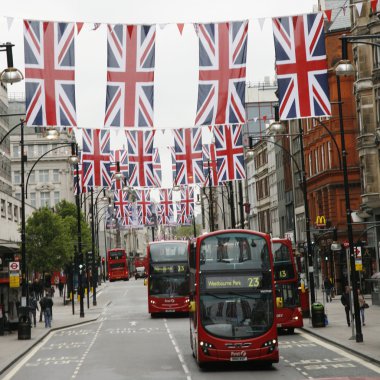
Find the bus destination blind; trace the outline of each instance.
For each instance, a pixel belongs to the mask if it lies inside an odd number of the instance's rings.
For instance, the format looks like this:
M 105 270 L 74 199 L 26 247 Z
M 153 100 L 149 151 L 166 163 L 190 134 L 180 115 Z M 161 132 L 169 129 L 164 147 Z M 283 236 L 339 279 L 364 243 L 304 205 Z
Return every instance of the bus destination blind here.
M 213 275 L 211 276 L 205 276 L 205 289 L 207 290 L 231 288 L 229 289 L 252 288 L 259 288 L 261 285 L 261 276 L 244 275 L 224 276 L 217 276 Z
M 152 265 L 153 271 L 153 273 L 185 273 L 186 271 L 186 265 Z

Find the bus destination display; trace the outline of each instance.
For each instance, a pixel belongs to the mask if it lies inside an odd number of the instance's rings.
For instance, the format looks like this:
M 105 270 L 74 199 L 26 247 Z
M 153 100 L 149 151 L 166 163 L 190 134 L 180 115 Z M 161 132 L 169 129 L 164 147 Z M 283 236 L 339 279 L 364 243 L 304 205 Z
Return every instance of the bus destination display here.
M 186 265 L 180 264 L 178 265 L 152 265 L 152 272 L 155 273 L 185 273 L 186 271 Z
M 212 275 L 204 277 L 204 287 L 206 290 L 221 289 L 229 288 L 230 289 L 253 288 L 257 288 L 261 287 L 262 280 L 262 276 L 244 275 L 225 276 L 221 275 L 218 276 Z

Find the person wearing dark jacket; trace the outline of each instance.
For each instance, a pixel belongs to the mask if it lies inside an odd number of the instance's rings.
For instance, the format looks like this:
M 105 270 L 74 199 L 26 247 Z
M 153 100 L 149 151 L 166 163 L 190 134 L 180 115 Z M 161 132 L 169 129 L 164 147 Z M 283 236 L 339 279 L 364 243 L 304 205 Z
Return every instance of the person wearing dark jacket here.
M 348 286 L 345 287 L 345 291 L 342 295 L 341 298 L 341 302 L 345 309 L 347 324 L 349 327 L 350 325 L 350 287 Z
M 43 311 L 45 323 L 45 328 L 51 328 L 52 313 L 53 301 L 49 293 L 46 293 L 48 294 L 44 297 L 42 299 L 40 302 L 41 308 Z

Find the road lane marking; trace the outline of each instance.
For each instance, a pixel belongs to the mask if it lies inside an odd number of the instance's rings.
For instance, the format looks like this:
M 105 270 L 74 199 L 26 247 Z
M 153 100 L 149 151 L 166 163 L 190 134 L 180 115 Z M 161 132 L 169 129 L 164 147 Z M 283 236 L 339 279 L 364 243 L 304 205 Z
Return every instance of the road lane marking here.
M 181 352 L 168 326 L 166 318 L 164 318 L 164 324 L 167 331 L 170 339 L 180 361 L 183 369 L 185 373 L 186 377 L 187 380 L 191 380 L 191 377 L 190 372 L 188 368 Z
M 364 360 L 364 359 L 357 357 L 352 354 L 341 349 L 331 344 L 321 340 L 316 337 L 301 332 L 298 334 L 310 341 L 318 343 L 317 344 L 330 350 L 337 354 L 338 354 L 350 359 L 355 362 L 375 372 L 380 374 L 380 368 L 377 366 Z

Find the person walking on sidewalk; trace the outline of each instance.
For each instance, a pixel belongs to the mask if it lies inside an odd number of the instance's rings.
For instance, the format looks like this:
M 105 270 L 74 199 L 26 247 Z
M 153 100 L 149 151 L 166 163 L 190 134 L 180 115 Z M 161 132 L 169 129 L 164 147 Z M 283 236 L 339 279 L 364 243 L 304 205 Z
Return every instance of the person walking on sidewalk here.
M 342 295 L 341 298 L 341 302 L 345 309 L 347 324 L 349 327 L 350 325 L 350 287 L 348 286 L 345 287 L 345 291 Z
M 41 307 L 43 307 L 44 311 L 45 328 L 51 328 L 52 310 L 53 305 L 53 301 L 49 293 L 47 293 L 45 297 L 40 301 Z
M 31 318 L 31 320 L 33 320 L 34 327 L 36 327 L 36 310 L 39 310 L 37 300 L 34 295 L 30 298 L 29 303 Z
M 326 277 L 324 281 L 324 288 L 326 295 L 326 302 L 332 302 L 332 297 L 331 293 L 332 291 L 333 285 L 329 277 Z
M 366 304 L 364 296 L 361 292 L 360 289 L 357 289 L 358 293 L 358 297 L 360 309 L 360 314 L 362 325 L 365 326 L 365 304 Z

